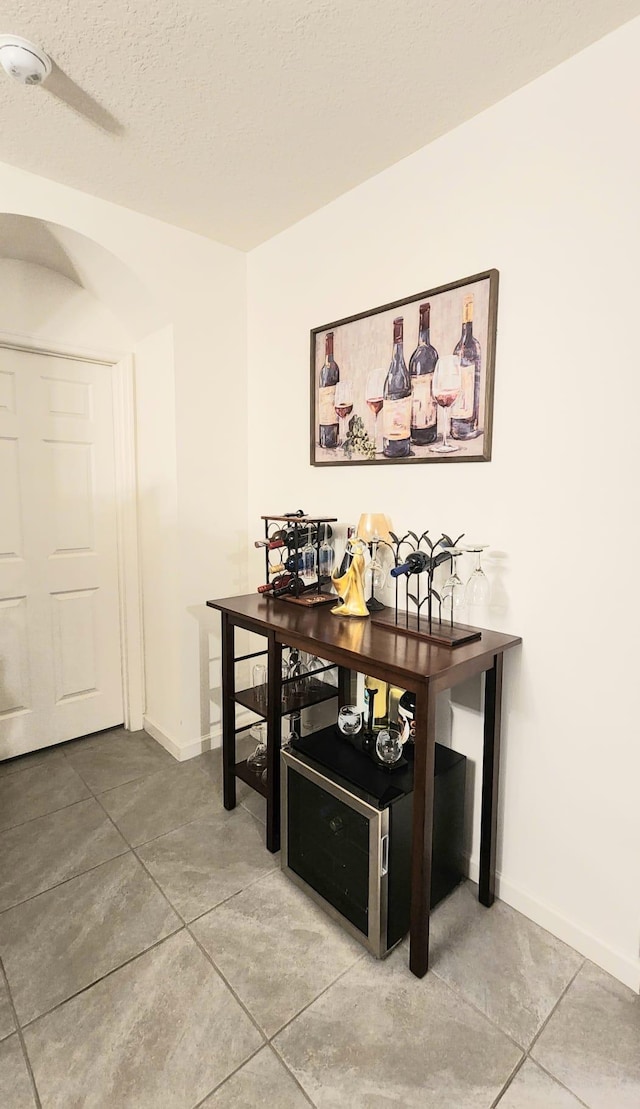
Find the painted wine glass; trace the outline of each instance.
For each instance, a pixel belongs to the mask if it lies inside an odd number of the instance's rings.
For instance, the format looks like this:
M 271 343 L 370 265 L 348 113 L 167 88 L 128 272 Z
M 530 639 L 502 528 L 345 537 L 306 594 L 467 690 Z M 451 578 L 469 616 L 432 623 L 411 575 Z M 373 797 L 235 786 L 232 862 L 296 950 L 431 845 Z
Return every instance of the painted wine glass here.
M 428 449 L 433 453 L 446 454 L 457 452 L 460 448 L 448 440 L 450 425 L 450 409 L 459 394 L 461 386 L 460 358 L 456 355 L 444 355 L 439 358 L 434 372 L 433 383 L 433 395 L 437 404 L 442 410 L 442 441 Z
M 351 383 L 346 381 L 340 381 L 336 384 L 334 402 L 336 414 L 339 416 L 339 440 L 338 445 L 343 446 L 346 438 L 345 424 L 353 409 L 353 397 Z
M 383 405 L 383 391 L 386 374 L 386 370 L 379 368 L 369 371 L 366 381 L 365 399 L 368 407 L 373 414 L 373 437 L 376 453 L 379 453 L 377 437 L 378 431 L 378 417 Z

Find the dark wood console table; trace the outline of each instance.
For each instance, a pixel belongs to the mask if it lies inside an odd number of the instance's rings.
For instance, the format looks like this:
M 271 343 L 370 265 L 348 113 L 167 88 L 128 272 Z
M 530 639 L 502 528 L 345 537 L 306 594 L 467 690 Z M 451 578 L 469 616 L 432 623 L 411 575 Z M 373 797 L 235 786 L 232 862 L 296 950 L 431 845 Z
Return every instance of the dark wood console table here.
M 339 666 L 338 703 L 349 703 L 349 671 L 363 672 L 416 693 L 410 960 L 411 971 L 420 978 L 428 971 L 428 957 L 435 744 L 435 694 L 484 671 L 485 675 L 484 734 L 483 750 L 479 901 L 489 907 L 494 899 L 503 652 L 521 642 L 521 638 L 483 629 L 480 640 L 453 649 L 436 645 L 372 623 L 368 618 L 337 618 L 326 607 L 306 609 L 267 596 L 251 595 L 207 601 L 207 605 L 222 613 L 222 688 L 224 803 L 227 809 L 235 808 L 236 778 L 244 776 L 241 766 L 236 766 L 235 673 L 234 634 L 236 626 L 267 638 L 268 688 L 266 713 L 268 742 L 267 836 L 268 849 L 279 850 L 280 771 L 279 765 L 282 700 L 282 650 L 285 645 L 317 655 Z

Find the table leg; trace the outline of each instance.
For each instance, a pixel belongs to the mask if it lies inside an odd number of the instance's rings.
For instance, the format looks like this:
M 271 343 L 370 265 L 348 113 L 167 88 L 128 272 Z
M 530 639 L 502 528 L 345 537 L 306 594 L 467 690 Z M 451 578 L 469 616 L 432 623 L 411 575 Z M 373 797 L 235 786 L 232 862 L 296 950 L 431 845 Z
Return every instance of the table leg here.
M 503 674 L 503 653 L 494 656 L 493 667 L 485 673 L 484 733 L 482 783 L 480 861 L 479 866 L 479 901 L 486 906 L 492 906 L 495 895 L 495 869 L 500 745 L 502 680 Z
M 280 849 L 280 761 L 282 714 L 282 645 L 276 641 L 275 634 L 267 634 L 268 651 L 268 697 L 267 720 L 267 813 L 266 844 L 269 851 L 275 853 Z
M 222 662 L 222 726 L 223 782 L 223 801 L 225 809 L 232 810 L 236 805 L 236 779 L 235 774 L 236 752 L 235 721 L 235 704 L 234 627 L 227 612 L 222 614 L 221 646 Z
M 435 694 L 425 685 L 418 689 L 415 714 L 416 725 L 415 732 L 412 853 L 411 892 L 410 970 L 418 977 L 423 977 L 428 969 L 432 850 L 433 807 L 435 759 Z

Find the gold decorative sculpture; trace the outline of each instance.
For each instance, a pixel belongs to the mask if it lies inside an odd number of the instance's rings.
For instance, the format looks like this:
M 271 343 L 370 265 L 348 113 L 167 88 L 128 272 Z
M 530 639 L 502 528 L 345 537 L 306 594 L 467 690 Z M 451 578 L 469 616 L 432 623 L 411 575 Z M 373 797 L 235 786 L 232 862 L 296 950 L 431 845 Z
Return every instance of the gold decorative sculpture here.
M 362 541 L 356 538 L 348 540 L 347 547 L 351 554 L 351 561 L 349 567 L 341 577 L 338 570 L 332 574 L 332 583 L 343 602 L 330 610 L 334 615 L 364 617 L 369 615 L 364 594 L 364 571 L 365 567 L 364 548 Z

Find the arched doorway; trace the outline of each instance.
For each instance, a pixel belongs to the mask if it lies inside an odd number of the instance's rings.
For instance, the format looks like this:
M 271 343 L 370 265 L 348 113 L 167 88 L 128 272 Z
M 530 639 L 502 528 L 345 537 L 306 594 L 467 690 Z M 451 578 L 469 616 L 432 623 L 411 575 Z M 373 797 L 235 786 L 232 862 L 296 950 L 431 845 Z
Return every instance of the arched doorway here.
M 0 485 L 6 492 L 0 568 L 0 760 L 118 723 L 136 729 L 142 726 L 144 691 L 137 544 L 132 349 L 136 342 L 162 324 L 155 304 L 128 268 L 101 246 L 74 231 L 29 217 L 1 214 L 0 223 L 0 401 Z

